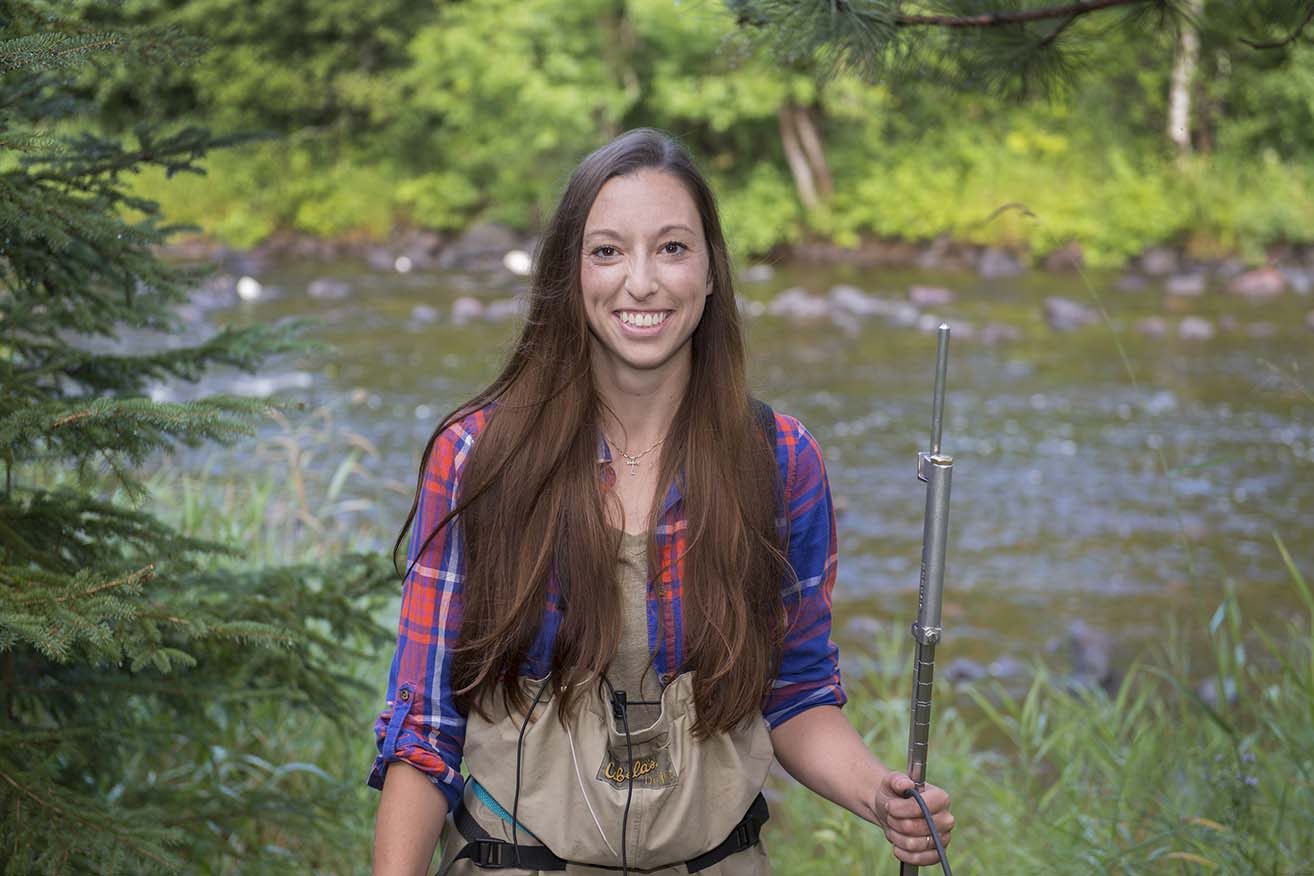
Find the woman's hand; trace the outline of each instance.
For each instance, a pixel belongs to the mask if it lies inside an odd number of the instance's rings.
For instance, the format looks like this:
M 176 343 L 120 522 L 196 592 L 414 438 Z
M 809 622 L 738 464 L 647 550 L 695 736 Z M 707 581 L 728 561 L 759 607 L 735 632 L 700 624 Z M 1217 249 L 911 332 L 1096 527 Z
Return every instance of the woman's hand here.
M 928 827 L 915 799 L 901 796 L 915 784 L 904 772 L 890 771 L 885 774 L 876 787 L 874 809 L 886 836 L 893 847 L 894 855 L 899 861 L 918 866 L 932 866 L 939 861 Z M 919 790 L 931 813 L 943 846 L 948 846 L 955 818 L 949 811 L 949 796 L 943 789 L 927 783 Z

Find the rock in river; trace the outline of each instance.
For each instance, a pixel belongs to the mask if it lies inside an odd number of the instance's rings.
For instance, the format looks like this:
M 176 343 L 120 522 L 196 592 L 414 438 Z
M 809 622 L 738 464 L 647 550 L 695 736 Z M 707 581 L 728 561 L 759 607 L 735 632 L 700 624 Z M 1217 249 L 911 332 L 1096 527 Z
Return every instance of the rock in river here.
M 1166 320 L 1161 317 L 1155 316 L 1139 319 L 1135 325 L 1135 330 L 1140 334 L 1147 337 L 1162 337 L 1167 334 L 1168 328 Z
M 263 285 L 253 277 L 244 275 L 237 280 L 236 287 L 236 291 L 239 298 L 244 301 L 255 301 L 262 297 L 264 290 Z
M 441 315 L 438 309 L 429 305 L 421 304 L 413 307 L 410 313 L 410 319 L 413 324 L 426 324 L 440 321 Z
M 1020 340 L 1022 336 L 1022 331 L 1013 325 L 1002 323 L 988 323 L 981 332 L 981 338 L 984 343 L 991 344 Z
M 461 296 L 453 301 L 451 315 L 454 324 L 463 325 L 471 320 L 481 318 L 484 314 L 485 307 L 482 301 L 471 296 Z
M 830 302 L 838 309 L 857 316 L 889 315 L 892 309 L 889 302 L 876 296 L 867 293 L 856 287 L 847 285 L 837 285 L 830 290 L 827 296 Z
M 908 298 L 911 303 L 921 308 L 943 307 L 953 303 L 956 297 L 952 290 L 937 286 L 915 285 L 908 289 Z
M 1266 267 L 1244 273 L 1233 279 L 1228 287 L 1230 293 L 1252 299 L 1266 299 L 1281 295 L 1286 288 L 1287 281 L 1282 272 L 1274 268 Z
M 1151 276 L 1163 276 L 1177 271 L 1179 266 L 1179 257 L 1175 250 L 1165 247 L 1152 247 L 1146 249 L 1138 259 L 1140 270 Z
M 350 294 L 351 288 L 347 282 L 331 278 L 318 278 L 310 282 L 307 287 L 307 293 L 312 298 L 323 300 L 339 300 L 347 298 Z
M 987 246 L 982 252 L 978 264 L 978 271 L 983 277 L 994 278 L 1013 277 L 1025 272 L 1026 268 L 1016 257 L 1006 251 Z
M 1168 278 L 1164 284 L 1164 289 L 1167 294 L 1179 296 L 1198 296 L 1204 294 L 1206 287 L 1206 277 L 1200 273 L 1190 273 L 1188 274 L 1176 274 Z
M 1052 296 L 1047 298 L 1044 303 L 1045 318 L 1050 327 L 1059 331 L 1070 331 L 1092 323 L 1097 320 L 1097 314 L 1090 308 L 1066 298 Z
M 767 310 L 770 315 L 806 319 L 822 318 L 830 315 L 832 309 L 826 299 L 811 294 L 801 287 L 793 287 L 779 293 L 768 306 Z
M 1178 327 L 1178 336 L 1185 340 L 1208 340 L 1213 338 L 1216 333 L 1215 326 L 1209 320 L 1196 316 L 1188 316 L 1182 319 Z

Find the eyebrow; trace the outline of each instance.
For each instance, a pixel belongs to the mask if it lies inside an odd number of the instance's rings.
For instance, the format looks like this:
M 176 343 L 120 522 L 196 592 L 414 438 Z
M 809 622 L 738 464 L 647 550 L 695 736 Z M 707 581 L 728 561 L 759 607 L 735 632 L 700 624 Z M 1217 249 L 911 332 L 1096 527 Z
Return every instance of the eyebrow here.
M 656 236 L 663 236 L 671 232 L 677 231 L 681 231 L 691 236 L 696 236 L 692 228 L 683 224 L 669 224 L 659 229 Z M 609 228 L 593 229 L 586 234 L 586 238 L 591 237 L 612 237 L 620 240 L 623 236 L 618 232 Z

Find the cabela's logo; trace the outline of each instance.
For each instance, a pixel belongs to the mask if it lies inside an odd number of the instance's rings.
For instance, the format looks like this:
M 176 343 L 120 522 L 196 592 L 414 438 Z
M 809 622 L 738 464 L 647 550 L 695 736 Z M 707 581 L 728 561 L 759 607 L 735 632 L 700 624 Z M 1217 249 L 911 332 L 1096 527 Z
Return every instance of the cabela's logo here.
M 610 751 L 605 753 L 596 777 L 597 781 L 604 781 L 619 789 L 627 787 L 633 775 L 633 786 L 636 790 L 665 787 L 675 784 L 677 775 L 671 764 L 668 751 L 662 750 L 654 754 L 635 758 L 632 763 L 617 757 Z

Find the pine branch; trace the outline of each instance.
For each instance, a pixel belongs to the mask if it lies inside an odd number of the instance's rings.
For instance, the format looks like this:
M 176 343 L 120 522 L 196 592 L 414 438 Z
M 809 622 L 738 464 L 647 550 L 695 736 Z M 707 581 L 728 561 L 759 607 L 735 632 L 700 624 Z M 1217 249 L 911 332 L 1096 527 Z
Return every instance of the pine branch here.
M 33 788 L 25 785 L 4 769 L 0 769 L 0 780 L 9 785 L 25 798 L 34 803 L 57 823 L 61 821 L 76 826 L 80 832 L 90 831 L 94 834 L 109 830 L 115 840 L 140 858 L 171 870 L 175 869 L 180 863 L 159 845 L 159 841 L 175 841 L 181 837 L 177 831 L 168 829 L 155 831 L 159 837 L 158 843 L 148 844 L 115 825 L 108 811 L 100 811 L 101 819 L 89 818 L 77 811 L 87 804 L 81 797 L 64 803 L 59 799 L 63 794 L 56 785 L 46 789 L 48 795 L 43 795 Z
M 226 444 L 255 433 L 250 418 L 269 411 L 271 404 L 265 400 L 226 396 L 213 396 L 183 403 L 158 403 L 142 398 L 99 398 L 71 405 L 62 399 L 33 405 L 12 413 L 0 426 L 0 444 L 8 444 L 19 461 L 42 445 L 55 454 L 84 461 L 96 453 L 108 452 L 110 461 L 121 458 L 139 466 L 150 453 L 178 443 L 192 447 L 208 441 Z
M 897 27 L 983 28 L 997 27 L 1063 18 L 1072 20 L 1091 13 L 1115 7 L 1156 3 L 1160 0 L 1085 0 L 1064 5 L 1025 10 L 993 12 L 969 16 L 947 15 L 897 15 L 892 19 Z
M 0 73 L 22 69 L 33 70 L 49 70 L 84 62 L 89 55 L 120 47 L 127 43 L 126 36 L 118 33 L 70 34 L 52 33 L 42 33 L 8 39 L 0 42 Z
M 1310 7 L 1304 18 L 1285 38 L 1268 42 L 1257 42 L 1242 37 L 1239 41 L 1255 50 L 1269 50 L 1283 48 L 1298 39 L 1302 33 L 1314 18 L 1314 2 L 1310 2 Z

